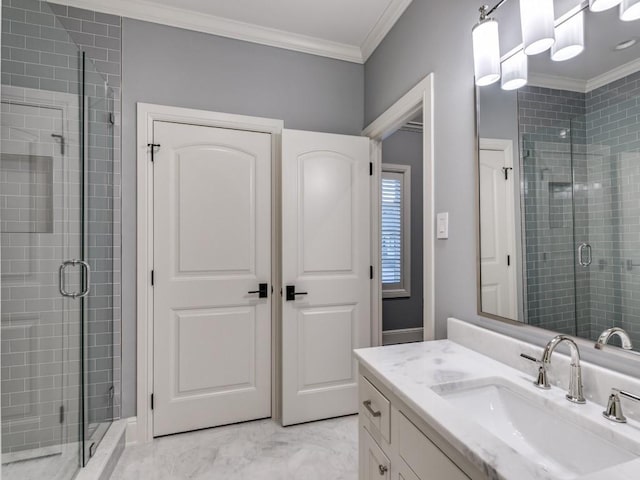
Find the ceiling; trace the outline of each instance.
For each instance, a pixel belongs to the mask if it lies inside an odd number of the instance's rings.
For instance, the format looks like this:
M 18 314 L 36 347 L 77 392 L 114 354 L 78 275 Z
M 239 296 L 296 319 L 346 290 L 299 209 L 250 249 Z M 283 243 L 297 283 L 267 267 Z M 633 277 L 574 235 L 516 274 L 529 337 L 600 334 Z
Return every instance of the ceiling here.
M 586 84 L 586 90 L 600 86 L 596 83 L 601 78 L 608 83 L 615 72 L 620 71 L 622 76 L 640 69 L 640 21 L 624 22 L 619 20 L 617 7 L 607 11 L 599 13 L 585 12 L 585 50 L 575 58 L 562 62 L 555 62 L 551 60 L 548 52 L 530 58 L 529 70 L 530 74 L 559 77 L 575 81 L 578 86 L 581 82 Z M 613 48 L 618 44 L 629 39 L 639 40 L 635 45 L 625 50 L 617 51 Z M 595 81 L 596 85 L 588 85 Z
M 277 47 L 359 63 L 364 63 L 383 39 L 412 0 L 183 0 L 54 0 L 58 3 L 214 34 Z

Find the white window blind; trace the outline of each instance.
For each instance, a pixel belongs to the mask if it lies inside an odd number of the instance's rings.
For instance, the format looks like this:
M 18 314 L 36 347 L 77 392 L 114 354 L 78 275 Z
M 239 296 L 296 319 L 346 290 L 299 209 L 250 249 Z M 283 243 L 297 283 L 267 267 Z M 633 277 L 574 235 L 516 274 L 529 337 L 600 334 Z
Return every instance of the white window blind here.
M 402 182 L 401 178 L 382 178 L 382 284 L 400 284 L 402 273 Z
M 383 164 L 382 169 L 381 192 L 381 279 L 384 297 L 394 297 L 409 296 L 409 208 L 410 197 L 408 193 L 410 182 L 410 166 Z

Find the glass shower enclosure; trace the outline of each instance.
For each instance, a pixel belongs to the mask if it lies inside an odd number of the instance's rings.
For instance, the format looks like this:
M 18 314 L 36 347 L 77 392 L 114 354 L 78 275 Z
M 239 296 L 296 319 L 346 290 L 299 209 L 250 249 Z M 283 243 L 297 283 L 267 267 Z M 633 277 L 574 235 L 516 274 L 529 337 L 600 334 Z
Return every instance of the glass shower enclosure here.
M 29 2 L 23 9 L 20 1 L 12 1 L 10 9 L 3 0 L 0 172 L 0 253 L 1 373 L 2 389 L 1 416 L 2 478 L 6 480 L 53 479 L 72 479 L 80 468 L 88 463 L 114 416 L 115 379 L 114 374 L 114 272 L 117 268 L 114 253 L 114 157 L 113 94 L 89 57 L 79 48 L 45 2 Z M 21 15 L 39 8 L 36 25 L 30 24 L 26 35 Z M 45 58 L 55 58 L 60 64 L 54 69 Z M 47 57 L 54 48 L 56 57 Z
M 640 124 L 637 119 L 640 88 L 640 71 L 625 78 L 586 93 L 546 89 L 544 98 L 549 118 L 540 120 L 526 114 L 520 116 L 523 222 L 522 236 L 525 243 L 526 320 L 529 324 L 595 341 L 603 330 L 615 326 L 626 329 L 635 347 L 640 346 L 640 159 Z M 518 93 L 519 100 L 528 101 L 536 92 L 525 89 Z M 543 109 L 540 105 L 536 114 L 541 118 Z

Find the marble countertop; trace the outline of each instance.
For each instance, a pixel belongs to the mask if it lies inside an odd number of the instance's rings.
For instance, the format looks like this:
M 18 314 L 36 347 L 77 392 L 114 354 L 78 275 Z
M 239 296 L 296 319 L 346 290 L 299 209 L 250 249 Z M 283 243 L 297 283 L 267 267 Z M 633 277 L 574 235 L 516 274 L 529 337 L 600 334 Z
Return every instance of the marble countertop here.
M 542 392 L 532 384 L 533 377 L 449 340 L 436 341 L 360 349 L 355 351 L 356 358 L 386 387 L 405 403 L 457 450 L 491 480 L 557 480 L 557 476 L 547 470 L 544 464 L 522 455 L 458 410 L 433 390 L 433 386 L 490 377 L 500 377 L 512 382 L 535 395 L 544 395 L 545 407 L 552 409 L 570 409 L 573 419 L 596 422 L 613 432 L 614 426 L 617 433 L 625 436 L 627 447 L 631 446 L 638 459 L 585 476 L 573 477 L 582 480 L 640 480 L 640 423 L 631 420 L 625 425 L 615 424 L 601 417 L 603 406 L 592 402 L 582 405 L 573 405 L 566 401 L 564 390 L 558 387 Z

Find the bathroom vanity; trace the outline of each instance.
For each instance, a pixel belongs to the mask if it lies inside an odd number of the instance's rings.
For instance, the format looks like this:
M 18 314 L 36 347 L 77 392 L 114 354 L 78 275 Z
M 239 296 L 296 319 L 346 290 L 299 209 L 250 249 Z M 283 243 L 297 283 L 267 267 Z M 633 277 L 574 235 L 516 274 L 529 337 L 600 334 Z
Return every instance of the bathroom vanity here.
M 563 353 L 555 353 L 549 368 L 551 389 L 543 390 L 533 385 L 537 369 L 519 353 L 539 358 L 541 348 L 450 318 L 448 340 L 363 349 L 355 352 L 359 367 L 359 460 L 360 480 L 458 480 L 469 479 L 540 480 L 578 479 L 589 480 L 640 479 L 640 408 L 632 402 L 622 401 L 629 422 L 625 424 L 615 423 L 601 415 L 612 387 L 639 392 L 640 381 L 584 362 L 582 366 L 586 404 L 576 404 L 566 400 L 570 358 Z

